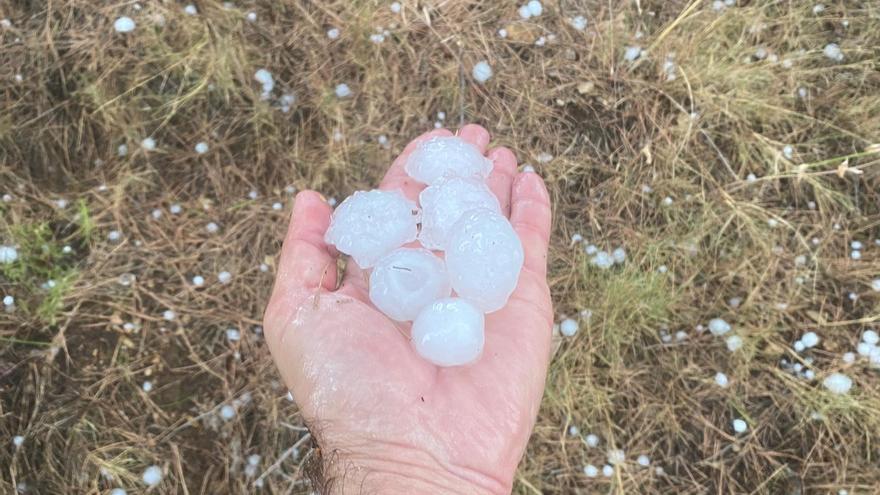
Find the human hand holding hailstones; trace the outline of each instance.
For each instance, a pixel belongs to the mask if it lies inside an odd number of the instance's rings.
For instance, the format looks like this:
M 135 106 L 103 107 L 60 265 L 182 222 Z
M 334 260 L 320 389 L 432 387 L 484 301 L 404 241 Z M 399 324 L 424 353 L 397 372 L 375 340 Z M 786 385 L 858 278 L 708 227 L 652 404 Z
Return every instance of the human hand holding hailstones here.
M 355 193 L 334 212 L 318 193 L 304 190 L 296 199 L 264 325 L 272 356 L 323 450 L 326 477 L 349 480 L 345 484 L 390 493 L 448 493 L 508 493 L 537 414 L 550 355 L 552 308 L 545 273 L 551 218 L 549 196 L 541 178 L 533 172 L 518 173 L 515 155 L 503 146 L 487 150 L 490 134 L 478 125 L 466 125 L 455 135 L 444 129 L 429 132 L 412 141 L 389 168 L 377 191 Z M 336 275 L 339 250 L 351 256 L 343 275 Z

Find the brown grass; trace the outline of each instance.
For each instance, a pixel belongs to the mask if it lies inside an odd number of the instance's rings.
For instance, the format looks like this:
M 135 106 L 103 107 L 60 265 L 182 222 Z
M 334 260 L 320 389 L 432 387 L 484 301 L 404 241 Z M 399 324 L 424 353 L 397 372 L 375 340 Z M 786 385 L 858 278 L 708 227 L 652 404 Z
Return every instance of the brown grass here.
M 373 185 L 408 140 L 432 126 L 438 111 L 447 112 L 446 126 L 479 122 L 547 179 L 555 203 L 555 229 L 550 276 L 557 312 L 571 315 L 588 308 L 594 314 L 575 337 L 563 342 L 553 362 L 538 423 L 517 477 L 516 493 L 800 493 L 880 493 L 880 380 L 863 359 L 848 365 L 840 359 L 880 317 L 870 281 L 880 275 L 877 153 L 880 140 L 880 7 L 874 2 L 831 2 L 817 15 L 811 2 L 749 2 L 716 14 L 708 2 L 545 2 L 543 17 L 519 22 L 515 2 L 405 2 L 402 15 L 392 14 L 385 2 L 248 2 L 229 10 L 214 2 L 198 2 L 199 16 L 183 16 L 181 3 L 146 1 L 138 12 L 132 2 L 4 1 L 0 9 L 13 26 L 0 29 L 0 190 L 13 198 L 0 204 L 0 244 L 18 245 L 20 260 L 0 267 L 0 292 L 16 297 L 16 310 L 0 316 L 0 492 L 11 493 L 22 482 L 30 493 L 105 493 L 117 485 L 139 494 L 141 471 L 152 463 L 166 470 L 160 493 L 243 493 L 257 490 L 243 471 L 247 455 L 260 454 L 265 493 L 309 493 L 302 469 L 309 442 L 295 406 L 286 399 L 256 328 L 267 298 L 290 203 L 285 187 L 314 188 L 336 198 Z M 626 266 L 599 272 L 569 237 L 576 232 L 603 249 L 626 246 Z M 277 93 L 292 91 L 298 100 L 287 115 L 261 99 L 252 73 L 262 66 L 274 73 Z M 717 315 L 728 319 L 745 341 L 744 349 L 730 354 L 720 339 L 693 330 Z M 628 463 L 610 479 L 584 477 L 583 464 L 603 465 L 609 444 L 626 450 Z M 848 396 L 831 396 L 819 382 L 832 371 L 843 371 L 856 382 Z M 780 367 L 780 358 L 803 362 L 810 355 L 817 380 L 797 378 Z M 807 329 L 822 336 L 820 347 L 798 357 L 790 345 Z M 488 59 L 496 73 L 485 86 L 474 83 L 469 70 L 480 59 Z M 603 438 L 597 450 L 565 432 L 571 424 Z M 125 13 L 139 24 L 129 36 L 114 33 L 111 23 Z M 650 51 L 633 64 L 623 61 L 623 49 L 637 43 Z M 839 42 L 846 59 L 834 63 L 821 53 L 827 42 Z M 690 334 L 683 343 L 663 344 L 660 329 Z M 574 31 L 565 20 L 580 13 L 589 19 L 586 32 Z M 736 416 L 748 420 L 749 433 L 735 437 L 729 424 Z M 339 101 L 332 90 L 340 81 L 350 84 L 354 97 Z M 217 412 L 224 403 L 237 405 L 235 420 L 223 422 Z M 729 374 L 732 386 L 723 390 L 712 382 L 717 370 Z M 382 45 L 368 41 L 379 25 L 392 32 Z M 851 240 L 866 244 L 861 261 L 849 259 Z M 668 80 L 662 63 L 673 52 L 676 79 Z M 645 453 L 653 459 L 650 470 L 636 466 L 635 456 Z M 240 328 L 242 341 L 229 344 L 224 330 Z M 155 152 L 139 149 L 146 135 L 159 143 Z M 199 140 L 211 143 L 205 156 L 192 151 Z M 324 32 L 335 25 L 342 38 L 330 42 Z M 234 275 L 226 286 L 216 281 L 223 269 Z M 192 288 L 194 274 L 206 277 L 205 288 Z M 22 448 L 11 447 L 14 434 L 26 437 Z M 121 231 L 121 242 L 107 241 L 110 230 Z M 533 41 L 552 34 L 556 37 L 540 48 Z M 119 276 L 131 273 L 135 283 L 122 286 Z M 761 61 L 753 56 L 760 46 L 771 56 Z M 221 227 L 215 235 L 204 230 L 211 220 Z M 259 15 L 255 24 L 243 19 L 251 9 Z

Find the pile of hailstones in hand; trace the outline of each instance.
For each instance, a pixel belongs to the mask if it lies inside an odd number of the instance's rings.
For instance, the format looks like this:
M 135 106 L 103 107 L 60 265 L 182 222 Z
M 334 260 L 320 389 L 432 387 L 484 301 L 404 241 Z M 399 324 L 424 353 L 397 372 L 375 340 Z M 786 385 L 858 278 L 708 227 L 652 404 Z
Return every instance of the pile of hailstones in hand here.
M 475 147 L 459 137 L 434 137 L 420 143 L 407 159 L 404 170 L 410 177 L 428 186 L 418 195 L 421 208 L 398 191 L 358 191 L 341 203 L 334 213 L 325 240 L 350 257 L 363 269 L 372 269 L 369 281 L 369 295 L 373 304 L 392 320 L 412 322 L 412 340 L 419 355 L 438 366 L 457 366 L 475 362 L 481 355 L 484 343 L 484 315 L 503 308 L 517 283 L 524 256 L 522 244 L 486 183 L 494 164 Z M 417 239 L 421 247 L 403 247 Z

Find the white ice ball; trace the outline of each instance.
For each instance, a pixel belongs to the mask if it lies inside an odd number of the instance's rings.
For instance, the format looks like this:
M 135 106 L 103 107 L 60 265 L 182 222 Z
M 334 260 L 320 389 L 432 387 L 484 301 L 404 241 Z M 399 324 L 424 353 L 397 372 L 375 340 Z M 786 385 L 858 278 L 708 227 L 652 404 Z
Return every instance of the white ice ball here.
M 824 387 L 834 394 L 847 394 L 850 390 L 853 384 L 852 379 L 845 375 L 840 373 L 833 373 L 824 379 L 823 382 Z
M 142 479 L 145 484 L 149 486 L 153 486 L 157 485 L 161 482 L 163 475 L 161 468 L 157 466 L 153 465 L 148 467 L 142 474 Z
M 748 426 L 747 424 L 744 420 L 740 419 L 734 419 L 732 423 L 733 428 L 736 433 L 743 433 L 748 430 Z
M 811 331 L 804 334 L 803 335 L 800 340 L 806 348 L 811 348 L 815 346 L 819 343 L 820 339 L 816 333 Z
M 472 70 L 472 75 L 475 80 L 480 83 L 485 83 L 491 78 L 493 74 L 493 70 L 487 61 L 483 60 L 475 64 Z
M 374 305 L 390 318 L 399 321 L 407 321 L 414 320 L 424 308 L 436 300 L 449 297 L 451 293 L 451 285 L 444 261 L 427 249 L 415 248 L 398 248 L 377 261 L 370 277 L 369 296 Z
M 725 334 L 731 330 L 731 326 L 724 320 L 719 318 L 714 318 L 709 323 L 709 330 L 713 335 L 718 336 Z
M 519 238 L 505 217 L 487 209 L 478 209 L 466 213 L 453 228 L 446 252 L 447 267 L 456 293 L 472 302 L 484 312 L 489 313 L 503 308 L 516 286 L 524 259 L 523 247 Z
M 334 245 L 339 251 L 351 255 L 361 268 L 371 267 L 378 259 L 406 243 L 416 239 L 418 228 L 419 214 L 418 207 L 399 191 L 357 191 L 336 208 L 325 236 L 326 243 Z
M 414 322 L 412 328 L 412 339 L 418 354 L 430 362 L 443 367 L 464 365 L 475 361 L 482 352 L 484 341 L 484 314 L 468 301 L 458 298 L 447 298 L 438 300 L 422 310 Z
M 135 21 L 130 18 L 131 17 L 124 16 L 117 18 L 114 24 L 114 28 L 116 32 L 122 33 L 126 33 L 130 32 L 134 30 L 136 26 Z
M 873 345 L 877 345 L 880 340 L 880 335 L 874 330 L 867 330 L 863 333 L 862 338 L 863 342 Z
M 569 337 L 574 336 L 577 332 L 579 328 L 578 322 L 573 319 L 569 318 L 562 321 L 560 325 L 560 331 L 564 336 Z
M 451 136 L 435 136 L 419 144 L 408 158 L 405 167 L 407 174 L 418 181 L 430 185 L 445 177 L 469 177 L 476 176 L 484 178 L 488 177 L 493 167 L 492 161 L 485 157 L 476 146 L 459 137 Z
M 496 197 L 491 191 L 483 180 L 475 177 L 453 177 L 441 179 L 422 191 L 419 196 L 419 201 L 422 208 L 422 223 L 419 239 L 423 246 L 429 249 L 444 250 L 451 233 L 451 229 L 465 212 L 478 208 L 486 208 L 499 214 L 501 213 L 500 205 Z

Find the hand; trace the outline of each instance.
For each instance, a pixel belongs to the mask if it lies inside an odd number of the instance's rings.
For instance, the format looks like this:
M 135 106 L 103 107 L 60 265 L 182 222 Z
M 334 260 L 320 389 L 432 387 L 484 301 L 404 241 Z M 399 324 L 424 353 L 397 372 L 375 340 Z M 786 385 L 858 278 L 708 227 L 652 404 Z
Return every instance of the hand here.
M 499 146 L 486 154 L 495 164 L 488 182 L 522 242 L 526 258 L 517 286 L 504 309 L 486 315 L 484 353 L 476 363 L 465 367 L 439 368 L 417 356 L 409 339 L 410 324 L 391 321 L 369 302 L 367 274 L 350 261 L 337 289 L 336 251 L 323 242 L 332 208 L 313 190 L 298 193 L 282 250 L 276 282 L 264 319 L 267 342 L 280 372 L 323 451 L 325 476 L 333 478 L 333 493 L 510 493 L 516 468 L 527 444 L 542 397 L 550 352 L 552 308 L 545 275 L 551 218 L 549 196 L 541 178 L 533 172 L 519 173 L 513 152 Z M 414 202 L 423 186 L 405 175 L 404 163 L 418 142 L 434 136 L 452 135 L 448 130 L 434 130 L 411 142 L 386 173 L 379 189 L 399 189 Z M 485 152 L 490 134 L 478 125 L 466 125 L 458 134 Z

